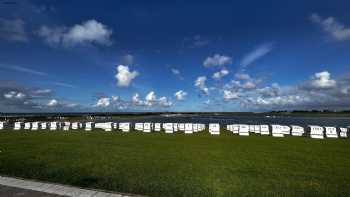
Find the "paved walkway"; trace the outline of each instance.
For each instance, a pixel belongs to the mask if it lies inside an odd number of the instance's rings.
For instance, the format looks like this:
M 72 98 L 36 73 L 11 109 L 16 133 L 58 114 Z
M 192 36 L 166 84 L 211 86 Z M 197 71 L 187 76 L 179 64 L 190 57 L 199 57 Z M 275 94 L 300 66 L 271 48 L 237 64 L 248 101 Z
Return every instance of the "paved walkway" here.
M 52 194 L 41 192 L 30 190 L 13 187 L 4 186 L 0 185 L 0 196 L 3 197 L 63 197 L 60 195 Z
M 61 196 L 84 197 L 127 197 L 132 195 L 130 195 L 102 192 L 102 191 L 91 190 L 62 185 L 46 183 L 34 181 L 20 179 L 8 177 L 0 176 L 0 197 L 12 197 L 23 196 L 28 197 L 26 196 L 33 197 L 57 197 Z

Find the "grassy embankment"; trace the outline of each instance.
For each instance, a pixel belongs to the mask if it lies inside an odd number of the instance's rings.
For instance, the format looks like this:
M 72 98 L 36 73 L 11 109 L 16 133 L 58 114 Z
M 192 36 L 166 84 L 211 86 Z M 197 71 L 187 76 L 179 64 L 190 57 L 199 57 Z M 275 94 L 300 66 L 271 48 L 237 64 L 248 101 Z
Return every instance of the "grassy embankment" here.
M 350 196 L 350 139 L 334 139 L 318 140 L 302 137 L 287 137 L 283 139 L 279 139 L 268 136 L 260 136 L 240 137 L 224 132 L 219 136 L 211 136 L 204 132 L 191 135 L 155 133 L 129 133 L 94 131 L 90 132 L 82 131 L 34 131 L 0 131 L 0 174 L 95 188 L 153 196 L 339 196 Z

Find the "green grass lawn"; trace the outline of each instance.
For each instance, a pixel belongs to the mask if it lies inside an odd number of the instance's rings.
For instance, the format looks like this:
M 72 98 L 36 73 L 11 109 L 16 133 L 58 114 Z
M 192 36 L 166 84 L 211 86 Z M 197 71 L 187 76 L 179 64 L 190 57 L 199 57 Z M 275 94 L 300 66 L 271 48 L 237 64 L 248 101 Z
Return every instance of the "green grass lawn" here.
M 190 135 L 178 134 L 148 133 L 130 133 L 95 131 L 90 132 L 84 131 L 75 132 L 53 131 L 0 131 L 0 174 L 80 186 L 153 196 L 338 196 L 350 196 L 350 139 L 336 139 L 316 140 L 304 137 L 273 138 L 269 136 L 258 136 L 242 137 L 223 132 L 220 136 L 212 136 L 206 133 L 202 133 Z

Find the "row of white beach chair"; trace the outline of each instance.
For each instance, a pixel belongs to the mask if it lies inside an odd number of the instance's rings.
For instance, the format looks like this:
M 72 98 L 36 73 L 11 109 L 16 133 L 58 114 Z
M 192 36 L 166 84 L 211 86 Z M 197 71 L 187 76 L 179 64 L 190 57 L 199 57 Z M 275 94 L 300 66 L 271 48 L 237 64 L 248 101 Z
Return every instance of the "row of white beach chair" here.
M 324 135 L 328 138 L 347 138 L 347 134 L 348 128 L 342 127 L 339 128 L 340 131 L 338 136 L 337 127 L 324 127 L 312 125 L 309 125 L 310 133 L 310 137 L 316 139 L 324 139 Z M 249 136 L 250 133 L 254 133 L 264 135 L 270 135 L 270 129 L 269 125 L 257 125 L 237 124 L 230 124 L 225 128 L 235 134 L 239 134 L 241 136 Z M 286 135 L 299 136 L 303 136 L 305 133 L 304 127 L 299 126 L 295 125 L 288 126 L 284 125 L 277 125 L 273 124 L 271 127 L 271 135 L 274 137 L 283 137 Z
M 66 131 L 70 130 L 85 129 L 86 131 L 90 131 L 94 129 L 101 129 L 107 131 L 117 130 L 118 129 L 124 132 L 129 132 L 134 125 L 134 130 L 147 133 L 152 132 L 158 132 L 162 130 L 166 133 L 174 133 L 180 131 L 186 134 L 191 134 L 206 130 L 206 125 L 201 123 L 164 123 L 140 122 L 133 125 L 129 122 L 122 122 L 118 123 L 114 122 L 84 122 L 86 123 L 78 122 L 57 122 L 53 121 L 51 122 L 15 122 L 13 128 L 15 130 L 36 130 L 43 129 L 56 130 L 61 129 Z M 285 135 L 300 136 L 307 135 L 303 127 L 296 125 L 289 125 L 291 126 L 274 124 L 270 125 L 265 124 L 261 125 L 235 124 L 226 124 L 226 129 L 234 134 L 238 134 L 241 136 L 248 136 L 252 133 L 263 135 L 270 135 L 274 137 L 284 137 Z M 331 138 L 347 138 L 348 127 L 339 127 L 340 132 L 338 133 L 336 127 L 309 125 L 308 127 L 310 131 L 309 134 L 311 138 L 318 139 L 324 139 L 324 137 Z M 209 133 L 213 135 L 220 135 L 220 123 L 211 123 L 207 125 Z M 6 122 L 0 122 L 0 129 L 4 128 Z
M 198 132 L 205 130 L 205 124 L 193 123 L 153 123 L 147 122 L 149 123 L 135 123 L 134 129 L 137 131 L 147 132 L 151 132 L 153 131 L 158 132 L 162 130 L 162 128 L 165 132 L 166 133 L 172 133 L 180 131 L 182 131 L 186 134 L 190 134 Z
M 15 122 L 14 125 L 13 130 L 36 130 L 40 129 L 45 130 L 45 129 L 54 130 L 63 129 L 61 130 L 67 131 L 71 129 L 74 130 L 81 129 L 85 129 L 86 131 L 90 131 L 95 128 L 96 129 L 102 129 L 107 131 L 111 131 L 113 129 L 118 129 L 118 128 L 123 131 L 126 132 L 130 131 L 130 123 L 126 122 L 122 123 L 104 122 L 103 123 L 85 122 L 84 124 L 80 122 Z M 119 123 L 119 128 L 118 126 Z

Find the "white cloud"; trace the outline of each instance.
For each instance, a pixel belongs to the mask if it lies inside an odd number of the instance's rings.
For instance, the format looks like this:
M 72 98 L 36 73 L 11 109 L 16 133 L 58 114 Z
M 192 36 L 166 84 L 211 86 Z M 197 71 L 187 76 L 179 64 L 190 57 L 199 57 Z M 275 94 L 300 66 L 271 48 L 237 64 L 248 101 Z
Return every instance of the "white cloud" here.
M 208 95 L 209 91 L 209 90 L 205 83 L 207 79 L 205 76 L 200 76 L 196 79 L 195 84 L 195 86 L 199 88 L 203 94 L 204 93 L 206 95 Z
M 177 100 L 182 101 L 180 100 L 185 100 L 185 98 L 187 94 L 188 93 L 182 90 L 180 90 L 178 91 L 173 95 L 175 96 Z
M 59 104 L 57 100 L 55 99 L 51 99 L 47 104 L 47 106 L 51 107 L 55 107 L 56 106 Z
M 157 101 L 155 92 L 153 91 L 152 91 L 148 93 L 145 98 L 145 105 L 150 106 L 154 106 L 152 105 L 156 104 Z
M 76 88 L 76 86 L 71 84 L 60 82 L 53 82 L 54 85 L 63 87 L 72 88 Z
M 327 71 L 322 71 L 324 72 L 315 73 L 313 78 L 311 82 L 311 86 L 315 88 L 332 88 L 336 86 L 336 81 L 332 79 L 331 80 L 330 73 Z
M 236 79 L 241 80 L 252 80 L 252 79 L 249 74 L 243 73 L 236 73 L 235 76 Z
M 229 90 L 224 90 L 224 100 L 226 101 L 235 100 L 233 99 L 237 99 L 242 95 L 238 92 L 236 92 Z
M 232 63 L 232 61 L 231 57 L 223 55 L 217 54 L 216 54 L 212 57 L 208 57 L 204 60 L 203 64 L 205 67 L 222 66 L 227 65 Z
M 321 26 L 322 29 L 327 33 L 334 39 L 340 41 L 342 41 L 350 39 L 350 27 L 345 27 L 345 25 L 339 22 L 333 17 L 329 17 L 324 19 L 320 16 L 319 15 L 314 13 L 310 16 L 311 21 Z
M 148 107 L 146 108 L 155 107 L 169 107 L 173 105 L 173 104 L 167 97 L 163 96 L 158 99 L 157 98 L 156 93 L 153 91 L 151 91 L 146 95 L 144 100 L 141 99 L 139 94 L 137 93 L 134 94 L 131 101 L 132 105 L 136 107 Z
M 278 96 L 282 92 L 281 87 L 276 83 L 274 83 L 270 86 L 272 87 L 268 87 L 260 88 L 256 90 L 258 94 L 262 95 L 264 97 L 274 97 Z
M 6 65 L 0 64 L 0 67 L 5 69 L 12 70 L 17 72 L 21 72 L 27 74 L 42 76 L 46 76 L 48 75 L 47 73 L 36 70 L 29 68 L 16 65 Z
M 172 102 L 167 99 L 169 98 L 162 96 L 164 97 L 160 97 L 159 100 L 159 105 L 162 107 L 168 107 L 172 106 Z
M 263 44 L 257 47 L 252 51 L 244 56 L 240 63 L 241 66 L 244 67 L 245 67 L 251 64 L 262 57 L 269 53 L 272 49 L 272 44 L 270 43 L 266 43 L 268 44 Z
M 101 97 L 103 98 L 100 98 L 97 102 L 95 106 L 98 107 L 106 107 L 110 106 L 110 98 L 106 97 Z
M 2 39 L 14 42 L 26 42 L 29 40 L 26 32 L 25 31 L 24 25 L 24 21 L 20 19 L 8 20 L 10 19 L 0 18 L 0 39 Z
M 71 46 L 89 44 L 97 44 L 104 45 L 108 46 L 112 44 L 111 38 L 110 38 L 112 34 L 112 30 L 108 29 L 105 25 L 93 19 L 84 22 L 81 24 L 77 24 L 69 28 L 65 27 L 53 27 L 43 26 L 39 29 L 38 34 L 40 36 L 50 45 L 56 45 L 61 44 L 65 46 Z
M 262 106 L 284 106 L 294 106 L 299 104 L 303 104 L 307 101 L 309 101 L 309 98 L 307 97 L 303 97 L 299 95 L 284 95 L 286 96 L 281 96 L 266 98 L 258 97 L 254 102 L 255 105 Z
M 252 89 L 256 88 L 256 84 L 251 81 L 247 81 L 247 82 L 243 84 L 243 88 L 248 89 Z
M 118 96 L 113 96 L 111 97 L 112 101 L 116 102 L 119 101 L 120 101 L 121 98 Z
M 49 27 L 44 25 L 42 26 L 41 26 L 37 33 L 40 37 L 42 37 L 47 44 L 51 46 L 56 46 L 62 44 L 66 29 L 65 27 Z
M 229 71 L 228 70 L 224 68 L 225 69 L 220 70 L 219 72 L 215 72 L 212 77 L 213 79 L 218 80 L 225 76 L 229 74 Z
M 39 90 L 35 90 L 34 93 L 35 94 L 48 94 L 52 92 L 52 90 L 50 89 L 37 89 Z
M 119 65 L 117 68 L 117 75 L 116 73 L 115 77 L 117 80 L 117 86 L 124 87 L 128 87 L 134 78 L 135 78 L 140 74 L 136 71 L 130 71 L 128 66 Z
M 3 96 L 5 97 L 3 98 L 10 99 L 22 99 L 26 97 L 27 96 L 23 93 L 21 92 L 11 91 L 7 93 L 6 92 Z
M 74 103 L 69 103 L 65 105 L 65 106 L 69 108 L 73 108 L 78 106 L 78 104 Z
M 135 105 L 141 105 L 139 106 L 144 105 L 144 102 L 140 99 L 140 95 L 137 93 L 135 93 L 132 97 L 132 103 Z

